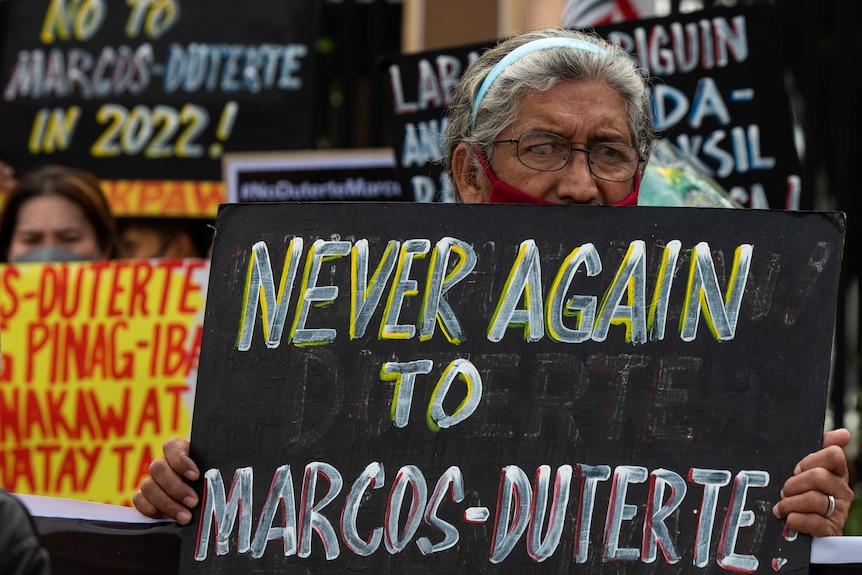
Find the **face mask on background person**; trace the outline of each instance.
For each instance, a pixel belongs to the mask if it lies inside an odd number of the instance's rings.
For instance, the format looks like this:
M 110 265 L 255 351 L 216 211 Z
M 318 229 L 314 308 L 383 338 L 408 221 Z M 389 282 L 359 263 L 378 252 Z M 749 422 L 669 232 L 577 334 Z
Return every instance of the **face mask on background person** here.
M 98 253 L 91 258 L 58 246 L 49 245 L 37 248 L 26 252 L 10 260 L 10 262 L 15 263 L 52 262 L 64 262 L 85 261 L 98 258 Z

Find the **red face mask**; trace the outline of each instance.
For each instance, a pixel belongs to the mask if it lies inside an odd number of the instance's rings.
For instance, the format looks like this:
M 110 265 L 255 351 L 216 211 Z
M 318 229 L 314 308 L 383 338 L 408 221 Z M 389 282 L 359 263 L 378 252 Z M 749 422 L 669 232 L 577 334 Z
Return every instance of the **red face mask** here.
M 488 200 L 489 203 L 513 204 L 550 204 L 554 203 L 542 199 L 531 196 L 518 190 L 506 183 L 496 178 L 487 161 L 483 153 L 477 148 L 475 150 L 486 175 L 492 184 L 492 190 Z M 628 206 L 637 205 L 640 180 L 640 174 L 636 173 L 634 181 L 633 191 L 621 201 L 611 205 L 618 206 Z

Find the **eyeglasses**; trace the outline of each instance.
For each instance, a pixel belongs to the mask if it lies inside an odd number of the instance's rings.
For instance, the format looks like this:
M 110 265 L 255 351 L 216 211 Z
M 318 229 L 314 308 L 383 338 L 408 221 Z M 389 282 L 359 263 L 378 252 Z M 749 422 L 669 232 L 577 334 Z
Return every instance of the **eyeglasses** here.
M 517 139 L 494 140 L 493 144 L 512 143 L 517 145 L 517 156 L 524 166 L 540 171 L 557 171 L 566 166 L 574 151 L 587 153 L 589 170 L 597 178 L 608 181 L 619 182 L 627 181 L 634 177 L 640 164 L 643 160 L 636 149 L 628 145 L 617 143 L 597 143 L 588 148 L 580 148 L 572 146 L 569 140 L 560 135 L 541 131 L 526 131 Z

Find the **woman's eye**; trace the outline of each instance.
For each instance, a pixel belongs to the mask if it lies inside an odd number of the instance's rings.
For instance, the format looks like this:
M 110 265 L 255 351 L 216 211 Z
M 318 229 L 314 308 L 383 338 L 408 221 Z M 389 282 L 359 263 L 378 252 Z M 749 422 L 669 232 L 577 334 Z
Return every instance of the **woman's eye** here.
M 554 153 L 555 147 L 553 143 L 547 142 L 549 143 L 543 143 L 531 145 L 528 150 L 530 154 L 541 155 L 549 155 Z
M 18 236 L 17 241 L 22 244 L 27 246 L 40 244 L 41 240 L 41 237 L 37 235 L 26 235 L 24 236 Z
M 593 147 L 591 153 L 599 156 L 608 157 L 613 157 L 619 155 L 618 151 L 608 146 L 602 145 L 601 144 Z
M 599 144 L 593 147 L 591 151 L 591 156 L 608 161 L 630 161 L 634 159 L 634 154 L 630 151 L 624 148 L 620 148 L 608 145 Z
M 81 241 L 81 237 L 77 235 L 72 236 L 64 236 L 60 238 L 60 242 L 67 245 L 71 245 L 79 243 Z

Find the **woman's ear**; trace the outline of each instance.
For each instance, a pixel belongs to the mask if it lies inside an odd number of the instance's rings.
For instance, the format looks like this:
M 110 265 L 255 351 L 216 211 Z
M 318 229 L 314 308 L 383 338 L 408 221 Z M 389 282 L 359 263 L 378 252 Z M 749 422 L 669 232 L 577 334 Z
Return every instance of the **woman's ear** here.
M 452 176 L 457 191 L 463 203 L 485 203 L 489 197 L 491 189 L 488 180 L 480 174 L 476 166 L 472 161 L 467 144 L 463 143 L 458 145 L 453 154 L 452 161 Z

